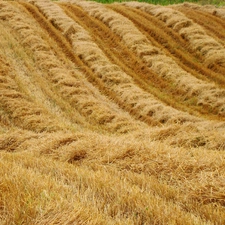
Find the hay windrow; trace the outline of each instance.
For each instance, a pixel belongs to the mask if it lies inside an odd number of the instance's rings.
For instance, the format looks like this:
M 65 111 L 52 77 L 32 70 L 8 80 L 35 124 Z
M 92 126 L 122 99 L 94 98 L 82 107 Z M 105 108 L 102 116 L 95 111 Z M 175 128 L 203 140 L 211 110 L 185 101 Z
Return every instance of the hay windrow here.
M 217 97 L 211 95 L 211 89 L 214 89 L 220 96 L 224 96 L 224 90 L 219 89 L 211 83 L 206 82 L 196 78 L 190 74 L 183 70 L 170 58 L 163 54 L 161 50 L 152 45 L 152 44 L 131 22 L 123 16 L 103 6 L 96 3 L 84 2 L 78 2 L 74 1 L 72 2 L 80 6 L 85 10 L 92 16 L 102 21 L 119 36 L 120 36 L 124 43 L 132 50 L 136 52 L 149 67 L 152 70 L 163 78 L 172 81 L 177 88 L 185 93 L 185 98 L 197 97 L 197 105 L 200 105 L 202 101 L 206 102 L 204 96 L 203 92 L 209 91 L 208 95 L 211 100 L 206 103 L 207 107 L 216 109 L 214 113 L 224 114 L 223 109 L 223 105 L 221 109 L 220 99 L 218 103 Z M 161 9 L 159 6 L 155 11 Z M 216 104 L 211 106 L 212 102 Z M 171 8 L 171 14 L 173 11 Z M 161 10 L 159 14 L 161 15 Z M 179 15 L 179 12 L 176 13 Z M 132 33 L 129 31 L 132 30 Z
M 111 104 L 102 102 L 104 98 L 100 97 L 97 91 L 91 91 L 87 81 L 84 78 L 80 85 L 80 75 L 74 76 L 72 71 L 69 71 L 64 68 L 62 63 L 58 60 L 53 52 L 48 48 L 42 48 L 47 45 L 45 41 L 40 36 L 36 36 L 36 31 L 30 26 L 26 23 L 26 19 L 25 15 L 24 18 L 19 16 L 19 10 L 12 7 L 4 9 L 10 12 L 10 11 L 14 12 L 14 16 L 12 20 L 10 20 L 13 28 L 18 31 L 21 36 L 25 45 L 29 45 L 35 55 L 35 58 L 39 64 L 39 66 L 48 77 L 47 77 L 58 89 L 63 98 L 69 99 L 70 104 L 75 107 L 82 116 L 88 116 L 88 119 L 97 125 L 103 125 L 107 129 L 116 132 L 115 126 L 114 124 L 118 120 L 119 122 L 121 115 L 124 121 L 128 120 L 127 121 L 127 130 L 135 129 L 135 122 L 126 118 L 128 116 L 122 116 L 123 112 L 119 113 L 115 110 L 116 106 L 112 107 Z M 89 102 L 89 107 L 92 107 L 92 109 L 87 109 L 80 104 L 79 103 L 84 99 Z M 70 79 L 72 83 L 71 87 L 66 86 L 68 85 L 61 85 L 61 80 L 63 84 L 63 79 Z M 96 109 L 102 110 L 100 114 L 104 113 L 106 116 L 104 117 L 112 118 L 111 121 L 107 119 L 104 121 L 103 117 L 98 116 L 99 113 Z M 82 98 L 82 94 L 78 92 L 76 86 L 81 85 L 83 90 L 83 94 L 86 98 Z M 25 28 L 20 24 L 26 24 L 26 28 Z M 89 115 L 87 115 L 86 111 L 90 111 Z M 110 122 L 111 122 L 113 128 L 110 128 Z M 56 84 L 59 83 L 60 85 Z
M 213 64 L 218 64 L 216 65 L 224 66 L 225 59 L 224 56 L 225 54 L 223 46 L 211 37 L 206 34 L 202 27 L 196 24 L 191 20 L 187 18 L 184 14 L 174 9 L 166 7 L 151 7 L 150 8 L 148 4 L 144 4 L 139 7 L 143 10 L 153 15 L 164 22 L 167 26 L 171 28 L 177 32 L 186 40 L 190 43 L 188 47 L 195 51 L 199 51 L 204 59 L 204 63 L 209 67 Z M 218 63 L 218 59 L 210 57 L 212 55 L 216 55 L 219 53 L 220 55 L 220 60 Z M 195 6 L 198 8 L 205 8 L 203 7 L 199 7 Z
M 7 1 L 0 1 L 0 224 L 54 224 L 137 225 L 148 224 L 221 225 L 225 224 L 225 197 L 224 192 L 225 178 L 225 157 L 224 86 L 213 79 L 202 79 L 209 73 L 204 73 L 197 76 L 178 66 L 177 60 L 178 53 L 175 58 L 162 45 L 166 43 L 153 36 L 149 36 L 145 31 L 160 31 L 164 25 L 166 30 L 161 38 L 165 40 L 172 40 L 180 30 L 192 27 L 196 24 L 185 17 L 178 22 L 176 18 L 181 16 L 176 5 L 166 12 L 163 7 L 138 2 L 104 5 L 93 2 L 68 0 L 54 1 L 47 0 Z M 219 17 L 209 16 L 215 8 L 190 5 L 204 11 L 207 21 L 212 17 L 215 24 L 223 25 Z M 208 54 L 208 49 L 215 49 L 217 44 L 211 40 L 198 50 Z M 205 33 L 194 29 L 192 33 L 197 47 Z M 217 63 L 208 72 L 217 69 L 223 66 L 219 51 L 209 57 L 217 57 Z M 188 41 L 174 38 L 181 52 Z M 139 28 L 137 21 L 142 18 L 145 25 Z M 176 100 L 185 109 L 177 107 L 173 104 Z M 156 16 L 146 14 L 145 9 L 150 13 L 155 12 Z M 130 64 L 140 63 L 139 67 Z M 150 69 L 156 71 L 148 74 Z M 159 86 L 154 85 L 162 80 Z M 186 64 L 186 68 L 194 64 Z M 140 83 L 137 78 L 144 79 Z M 153 76 L 149 81 L 147 76 Z M 154 79 L 155 75 L 161 79 Z
M 0 54 L 1 71 L 0 78 L 1 82 L 0 83 L 0 97 L 1 107 L 5 115 L 13 121 L 14 125 L 25 129 L 37 131 L 53 131 L 61 128 L 58 126 L 56 121 L 54 121 L 45 109 L 38 105 L 33 102 L 22 93 L 21 92 L 18 86 L 12 77 L 15 77 L 14 71 L 11 69 L 9 64 L 6 62 Z M 4 117 L 3 120 L 4 122 Z
M 145 104 L 142 110 L 142 106 L 138 109 L 144 111 L 139 115 L 136 116 L 140 118 L 145 117 L 147 121 L 149 118 L 148 112 L 151 111 L 151 106 L 152 104 L 148 104 L 148 102 L 143 101 L 148 96 L 149 101 L 151 98 L 153 103 L 154 104 L 158 104 L 158 101 L 154 99 L 154 97 L 140 89 L 138 90 L 132 79 L 125 74 L 119 67 L 111 63 L 97 45 L 92 40 L 89 34 L 78 24 L 72 21 L 69 17 L 62 22 L 56 24 L 67 37 L 71 43 L 77 55 L 96 73 L 97 77 L 103 81 L 104 85 L 111 90 L 118 96 L 122 98 L 122 101 L 127 103 L 130 108 L 130 111 L 136 111 L 136 109 L 132 107 L 132 102 L 128 99 L 124 99 L 123 96 L 124 91 L 123 88 L 124 84 L 130 84 L 129 88 L 131 93 L 140 93 L 138 98 Z M 58 19 L 67 15 L 62 15 L 61 8 L 59 10 L 56 5 L 54 12 L 45 12 L 49 7 L 44 8 L 43 5 L 36 1 L 35 5 L 41 9 L 39 10 L 44 10 L 43 14 L 47 15 L 51 18 L 55 17 L 55 21 L 58 21 L 57 17 Z M 170 108 L 170 111 L 173 111 L 173 115 L 164 116 L 160 117 L 158 121 L 161 123 L 164 123 L 170 120 L 170 117 L 179 113 Z M 167 107 L 162 104 L 161 111 L 155 113 L 160 115 L 168 113 Z M 67 27 L 73 26 L 74 28 L 70 29 L 69 36 L 67 30 L 63 31 L 67 25 Z M 183 117 L 187 117 L 184 115 L 180 115 L 181 121 Z M 142 100 L 141 100 L 141 96 L 147 96 Z M 50 4 L 49 2 L 45 4 Z M 157 117 L 154 118 L 157 120 Z M 100 66 L 103 65 L 103 67 Z
M 209 13 L 216 16 L 217 17 L 224 19 L 225 17 L 225 11 L 224 7 L 222 8 L 223 7 L 218 7 L 211 5 L 199 6 L 198 4 L 190 3 L 187 2 L 182 4 L 181 5 L 190 9 L 195 9 Z

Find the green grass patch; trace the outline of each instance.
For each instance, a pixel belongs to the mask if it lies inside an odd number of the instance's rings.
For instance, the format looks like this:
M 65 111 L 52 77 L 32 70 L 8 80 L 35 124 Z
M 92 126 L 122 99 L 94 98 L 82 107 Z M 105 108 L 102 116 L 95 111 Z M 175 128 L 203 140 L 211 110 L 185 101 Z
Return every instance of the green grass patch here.
M 135 1 L 142 2 L 146 2 L 150 4 L 168 5 L 173 4 L 177 4 L 187 2 L 197 3 L 203 5 L 212 4 L 210 5 L 223 6 L 225 5 L 225 0 L 187 0 L 189 1 L 185 0 L 137 0 Z M 102 3 L 106 3 L 121 2 L 132 1 L 130 0 L 93 0 Z

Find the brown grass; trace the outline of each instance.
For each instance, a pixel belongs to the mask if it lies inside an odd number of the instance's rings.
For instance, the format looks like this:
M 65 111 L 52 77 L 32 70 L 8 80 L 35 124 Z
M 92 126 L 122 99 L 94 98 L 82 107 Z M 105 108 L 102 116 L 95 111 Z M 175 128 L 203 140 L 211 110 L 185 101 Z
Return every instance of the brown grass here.
M 0 94 L 0 98 L 1 106 L 2 110 L 6 116 L 6 118 L 10 118 L 14 125 L 22 128 L 37 131 L 54 131 L 60 128 L 55 122 L 47 112 L 37 104 L 33 102 L 22 93 L 16 83 L 11 77 L 14 77 L 15 75 L 10 67 L 10 65 L 6 62 L 0 54 L 1 71 L 0 80 L 0 88 L 1 86 Z M 7 119 L 3 118 L 3 123 L 7 123 Z
M 97 125 L 109 127 L 105 129 L 107 129 L 117 129 L 114 123 L 117 119 L 119 124 L 122 119 L 126 124 L 127 122 L 128 129 L 132 129 L 132 118 L 130 121 L 126 118 L 127 116 L 118 115 L 116 111 L 119 111 L 119 109 L 115 110 L 116 106 L 112 107 L 111 103 L 107 103 L 107 100 L 104 101 L 104 97 L 99 97 L 100 94 L 93 88 L 90 91 L 90 86 L 85 79 L 80 79 L 82 75 L 78 72 L 75 74 L 71 71 L 64 68 L 63 64 L 57 59 L 52 51 L 48 48 L 43 48 L 43 46 L 46 46 L 46 42 L 39 35 L 38 38 L 35 34 L 36 31 L 30 26 L 25 29 L 21 24 L 25 24 L 25 18 L 20 18 L 20 22 L 18 26 L 18 23 L 12 20 L 13 27 L 18 30 L 20 35 L 23 40 L 24 45 L 29 45 L 33 52 L 35 59 L 38 63 L 39 67 L 48 75 L 47 79 L 52 82 L 55 88 L 60 94 L 64 99 L 69 99 L 70 104 L 78 110 L 81 115 L 87 117 L 91 121 Z M 18 19 L 19 14 L 14 14 L 15 18 L 14 20 Z M 112 124 L 112 128 L 110 128 L 110 121 Z M 96 98 L 100 98 L 100 101 L 96 99 Z M 86 104 L 84 101 L 85 98 Z
M 193 21 L 182 20 L 178 24 L 177 19 L 181 15 L 175 8 L 167 13 L 159 6 L 136 3 L 127 3 L 121 5 L 105 6 L 93 2 L 67 1 L 53 2 L 48 0 L 0 1 L 0 224 L 46 224 L 139 225 L 144 224 L 225 225 L 225 197 L 224 193 L 225 157 L 224 88 L 216 84 L 210 79 L 200 79 L 207 74 L 202 74 L 197 78 L 180 67 L 173 58 L 157 45 L 157 38 L 151 42 L 146 34 L 126 17 L 133 7 L 137 8 L 136 14 L 145 8 L 148 13 L 159 11 L 166 22 L 170 16 L 170 27 L 167 32 L 175 26 L 173 33 L 196 25 Z M 88 20 L 95 17 L 95 24 L 105 24 L 110 32 L 109 38 L 116 37 L 107 45 L 100 44 L 104 35 L 95 37 L 94 29 L 87 29 L 84 10 L 89 15 Z M 139 62 L 155 72 L 150 74 L 161 78 L 147 81 L 147 75 L 140 83 L 134 74 L 139 71 L 140 67 L 132 72 L 135 65 L 130 66 L 123 57 L 132 56 L 132 62 Z M 177 101 L 192 101 L 190 110 L 176 108 L 164 98 L 173 82 L 177 89 L 176 93 L 179 97 L 172 99 L 171 103 Z M 153 81 L 152 87 L 160 87 L 153 83 L 164 79 L 165 88 L 155 88 L 152 92 L 146 87 Z M 72 3 L 80 13 L 74 14 L 68 2 Z M 198 103 L 208 116 L 204 117 L 198 107 L 194 108 Z M 112 51 L 107 55 L 107 48 L 117 48 Z M 113 41 L 120 43 L 113 46 Z M 200 31 L 198 35 L 206 35 Z M 195 112 L 194 116 L 187 112 Z M 191 30 L 197 36 L 198 32 Z M 129 11 L 124 13 L 127 6 Z M 168 98 L 174 95 L 169 93 Z
M 212 38 L 207 36 L 203 29 L 199 26 L 195 24 L 181 13 L 175 10 L 165 7 L 153 7 L 143 3 L 139 4 L 141 9 L 153 15 L 164 22 L 167 26 L 179 33 L 182 37 L 190 42 L 190 46 L 195 52 L 198 51 L 205 57 L 205 63 L 210 67 L 210 63 L 214 64 L 223 65 L 223 46 L 217 42 Z M 183 91 L 188 94 L 184 97 L 189 98 L 193 95 L 197 97 L 198 95 L 197 105 L 202 105 L 202 100 L 205 102 L 206 98 L 202 96 L 203 92 L 206 93 L 208 89 L 209 98 L 213 97 L 213 101 L 217 101 L 216 95 L 213 96 L 212 92 L 224 95 L 224 91 L 212 86 L 208 83 L 204 81 L 198 79 L 194 77 L 190 74 L 183 70 L 170 58 L 166 56 L 158 49 L 154 48 L 154 54 L 150 54 L 152 46 L 148 51 L 148 46 L 149 44 L 146 39 L 145 44 L 137 45 L 143 48 L 136 52 L 148 63 L 152 70 L 156 71 L 162 76 L 167 79 L 172 79 L 174 78 L 173 82 L 178 82 L 175 84 L 179 90 L 183 90 Z M 136 44 L 134 39 L 130 38 L 130 40 L 134 40 L 134 43 L 128 43 L 132 49 L 136 50 L 135 44 Z M 223 114 L 223 105 L 221 109 L 221 105 L 218 101 L 218 110 Z M 141 41 L 143 37 L 144 38 L 142 34 L 138 33 Z M 131 3 L 126 3 L 126 5 L 130 5 L 132 8 L 133 4 Z M 217 107 L 216 105 L 212 106 L 208 105 L 208 106 L 213 108 Z M 129 33 L 129 28 L 127 31 L 128 35 L 134 35 Z M 124 30 L 121 34 L 124 38 Z M 203 106 L 207 107 L 207 103 Z M 212 91 L 213 88 L 216 91 Z
M 59 18 L 63 17 L 67 18 L 65 20 L 61 19 L 59 23 L 55 22 L 58 27 L 64 32 L 71 43 L 76 53 L 84 62 L 87 66 L 91 68 L 107 89 L 111 90 L 115 95 L 120 97 L 122 102 L 126 102 L 131 111 L 135 111 L 138 118 L 142 118 L 146 121 L 150 120 L 148 113 L 156 110 L 150 106 L 152 105 L 159 104 L 159 101 L 154 99 L 154 97 L 140 89 L 136 86 L 130 77 L 121 70 L 118 66 L 111 63 L 104 54 L 101 50 L 92 40 L 88 33 L 80 26 L 71 19 L 61 12 L 61 8 L 55 6 L 54 10 L 48 11 L 49 6 L 44 8 L 42 4 L 36 3 L 40 10 L 44 10 L 44 14 L 48 15 L 50 19 L 51 18 L 55 17 L 54 21 L 59 21 Z M 168 121 L 172 117 L 178 113 L 173 109 L 168 110 L 167 107 L 162 104 L 158 109 L 164 110 L 159 112 L 161 118 L 159 118 L 158 122 L 164 123 Z M 139 93 L 135 97 L 136 99 L 138 95 L 139 101 L 143 103 L 142 107 L 138 107 L 138 110 L 131 105 L 135 104 L 132 102 L 133 97 L 131 93 Z M 68 29 L 64 30 L 66 26 L 67 27 L 71 27 L 71 26 L 75 27 L 69 31 L 70 37 L 67 33 Z M 165 114 L 169 111 L 174 111 L 166 117 L 162 115 Z M 186 120 L 183 115 L 180 114 L 181 120 Z M 152 103 L 148 104 L 146 100 L 147 97 L 149 102 L 152 98 Z M 129 92 L 130 99 L 124 96 Z M 124 88 L 125 86 L 130 88 L 128 92 L 127 87 L 125 92 Z M 53 8 L 54 5 L 55 4 L 51 4 Z M 154 119 L 157 121 L 157 118 Z
M 182 5 L 188 8 L 192 9 L 196 9 L 202 11 L 204 11 L 211 14 L 216 16 L 217 17 L 221 18 L 225 18 L 225 8 L 223 7 L 217 7 L 213 5 L 210 5 L 200 6 L 197 4 L 190 3 L 186 2 L 187 3 L 183 3 Z
M 180 34 L 182 37 L 190 43 L 189 48 L 195 51 L 199 51 L 201 55 L 204 59 L 204 63 L 209 67 L 215 64 L 224 67 L 224 50 L 223 46 L 211 37 L 207 35 L 203 29 L 185 16 L 184 14 L 175 10 L 171 8 L 165 7 L 154 7 L 156 8 L 151 8 L 147 10 L 147 11 L 155 16 L 164 22 L 169 27 L 170 27 Z
M 96 5 L 94 8 L 92 3 L 90 7 L 84 5 L 87 5 L 91 3 L 82 3 L 84 2 L 78 4 L 83 6 L 90 14 L 106 23 L 115 33 L 121 37 L 128 47 L 137 52 L 137 53 L 153 71 L 159 74 L 166 79 L 174 79 L 171 81 L 176 82 L 175 86 L 186 93 L 190 93 L 191 94 L 186 94 L 185 98 L 189 98 L 194 95 L 194 96 L 199 95 L 199 103 L 197 100 L 197 104 L 201 105 L 201 101 L 202 97 L 200 93 L 208 89 L 209 92 L 216 87 L 213 87 L 205 82 L 197 79 L 184 71 L 179 67 L 176 64 L 171 58 L 167 57 L 158 49 L 151 44 L 133 25 L 130 21 L 120 15 L 109 10 L 104 7 Z M 223 111 L 223 106 L 221 107 L 220 103 L 216 106 L 217 105 L 212 106 L 210 102 L 208 106 L 207 106 L 207 102 L 204 106 L 210 108 L 218 108 L 221 114 Z M 214 91 L 220 93 L 224 96 L 223 90 L 218 90 Z M 217 101 L 215 95 L 213 102 Z M 208 96 L 212 97 L 212 93 Z M 95 12 L 102 12 L 99 14 Z M 129 33 L 131 29 L 133 32 Z M 204 97 L 204 103 L 206 100 Z M 168 65 L 167 67 L 164 65 Z

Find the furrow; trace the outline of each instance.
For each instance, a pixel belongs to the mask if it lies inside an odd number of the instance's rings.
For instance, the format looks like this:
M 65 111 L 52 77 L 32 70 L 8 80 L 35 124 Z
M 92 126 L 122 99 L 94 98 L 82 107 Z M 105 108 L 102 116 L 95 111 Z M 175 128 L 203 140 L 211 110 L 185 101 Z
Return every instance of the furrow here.
M 127 10 L 119 10 L 122 6 L 118 7 L 114 7 L 114 10 L 124 15 L 137 25 L 137 26 L 149 39 L 155 45 L 163 50 L 169 57 L 173 58 L 180 67 L 191 74 L 200 79 L 208 81 L 212 80 L 212 81 L 216 82 L 219 87 L 225 87 L 225 78 L 219 74 L 209 69 L 199 62 L 197 58 L 193 57 L 187 50 L 187 44 L 183 43 L 183 39 L 176 33 L 172 30 L 167 27 L 159 20 L 153 16 L 139 9 L 133 7 L 129 7 L 129 4 L 125 4 Z
M 0 44 L 1 52 L 7 57 L 7 61 L 14 70 L 15 75 L 14 80 L 25 95 L 33 101 L 40 105 L 44 108 L 51 114 L 59 121 L 64 124 L 66 128 L 71 128 L 76 130 L 81 128 L 78 121 L 78 115 L 73 113 L 73 116 L 69 116 L 64 109 L 69 107 L 69 103 L 65 105 L 59 95 L 52 91 L 50 85 L 49 87 L 48 82 L 42 75 L 42 73 L 38 67 L 36 66 L 34 58 L 29 54 L 27 54 L 25 50 L 23 45 L 12 35 L 12 31 L 6 26 L 0 23 Z M 27 51 L 29 49 L 25 47 Z
M 224 28 L 225 26 L 222 26 L 222 24 L 215 20 L 215 17 L 202 11 L 198 10 L 190 9 L 186 9 L 188 8 L 180 6 L 173 8 L 181 12 L 191 19 L 196 23 L 200 25 L 205 29 L 209 36 L 211 36 L 214 38 L 224 46 L 225 43 L 224 42 L 225 37 Z
M 189 47 L 194 51 L 198 52 L 203 59 L 204 59 L 204 63 L 207 67 L 216 71 L 223 71 L 225 66 L 225 51 L 222 45 L 210 36 L 207 35 L 200 25 L 195 24 L 192 20 L 188 19 L 185 15 L 178 11 L 168 7 L 161 7 L 163 6 L 155 7 L 150 6 L 144 3 L 142 9 L 151 14 L 165 23 L 165 25 L 169 27 L 175 31 L 184 39 L 189 43 Z
M 208 5 L 202 6 L 198 4 L 190 3 L 186 2 L 182 4 L 178 4 L 177 7 L 179 8 L 180 6 L 189 9 L 197 10 L 202 12 L 207 13 L 208 16 L 210 14 L 212 19 L 216 21 L 224 27 L 225 25 L 224 18 L 225 20 L 225 9 L 222 7 L 217 7 L 213 5 Z
M 153 96 L 145 92 L 136 85 L 130 76 L 127 75 L 121 68 L 114 64 L 113 65 L 92 39 L 88 32 L 64 13 L 60 7 L 48 2 L 36 2 L 34 3 L 47 18 L 51 18 L 59 29 L 63 32 L 64 36 L 69 40 L 75 52 L 79 57 L 95 74 L 91 74 L 92 78 L 105 85 L 104 89 L 108 89 L 112 93 L 110 96 L 119 100 L 122 107 L 129 111 L 138 119 L 154 125 L 169 122 L 173 122 L 176 114 L 176 121 L 185 121 L 195 119 L 187 114 L 181 113 L 174 109 L 163 104 Z
M 12 123 L 17 127 L 28 130 L 31 130 L 37 132 L 45 132 L 43 131 L 51 132 L 62 129 L 64 128 L 55 120 L 51 118 L 54 117 L 50 114 L 43 108 L 39 105 L 35 103 L 30 99 L 22 92 L 17 84 L 13 79 L 16 75 L 12 68 L 11 68 L 9 63 L 4 58 L 4 56 L 0 55 L 0 95 L 1 111 L 3 111 L 3 121 L 7 122 L 10 118 L 10 123 Z
M 184 97 L 184 101 L 189 101 L 190 104 L 200 106 L 208 112 L 206 113 L 212 113 L 219 116 L 220 118 L 224 117 L 224 105 L 225 91 L 218 88 L 213 84 L 209 82 L 205 82 L 200 80 L 183 70 L 177 65 L 175 61 L 165 55 L 160 49 L 156 47 L 136 28 L 132 22 L 123 16 L 99 4 L 91 2 L 78 2 L 74 1 L 88 12 L 93 16 L 104 22 L 111 29 L 118 35 L 122 38 L 123 42 L 131 49 L 141 58 L 143 59 L 148 67 L 164 79 L 172 81 L 176 88 L 186 93 Z M 132 33 L 129 31 L 132 30 Z
M 46 21 L 44 25 L 43 25 L 41 21 L 40 26 L 44 29 L 52 36 L 59 46 L 65 53 L 70 60 L 76 64 L 76 65 L 82 69 L 83 74 L 85 74 L 89 82 L 93 83 L 93 84 L 99 88 L 99 90 L 115 102 L 123 109 L 128 112 L 132 115 L 137 119 L 145 122 L 149 124 L 158 124 L 149 118 L 143 117 L 140 115 L 136 115 L 136 110 L 132 110 L 132 108 L 120 99 L 116 93 L 115 93 L 105 86 L 104 82 L 97 78 L 89 67 L 89 65 L 87 64 L 75 54 L 74 53 L 71 45 L 66 39 L 67 34 L 65 32 L 65 37 L 63 37 L 55 27 L 58 27 L 58 25 L 54 24 L 54 22 L 51 23 L 55 26 L 54 28 L 51 24 L 47 24 L 47 20 L 43 19 Z M 118 130 L 122 125 L 123 121 L 119 122 L 118 123 Z M 106 122 L 106 123 L 110 122 L 113 123 L 112 118 L 111 121 Z M 38 14 L 37 9 L 35 13 L 36 14 Z M 67 30 L 68 33 L 71 30 Z M 94 110 L 91 112 L 95 112 Z
M 84 79 L 79 71 L 66 70 L 60 61 L 50 52 L 45 49 L 40 49 L 42 50 L 37 52 L 39 59 L 39 64 L 44 70 L 48 70 L 49 77 L 48 78 L 65 100 L 67 100 L 90 124 L 94 124 L 94 129 L 99 129 L 98 126 L 111 132 L 125 132 L 133 130 L 138 129 L 139 125 L 128 116 L 124 113 L 116 106 L 111 102 L 107 100 Z M 77 57 L 70 48 L 70 45 L 52 25 L 39 13 L 35 7 L 28 3 L 21 3 L 32 15 L 44 30 L 48 32 L 55 40 L 59 46 L 63 49 L 64 53 L 78 66 L 82 68 L 82 72 L 91 72 Z M 43 59 L 42 54 L 49 57 L 49 62 L 51 59 L 51 64 L 44 62 L 44 57 Z M 44 43 L 43 39 L 41 43 Z
M 121 68 L 130 76 L 134 79 L 134 80 L 141 88 L 157 97 L 162 101 L 175 108 L 181 111 L 185 111 L 190 113 L 194 115 L 200 115 L 193 110 L 197 109 L 191 109 L 187 106 L 181 103 L 179 92 L 176 88 L 172 89 L 174 87 L 168 82 L 166 82 L 151 71 L 147 67 L 144 63 L 140 60 L 125 46 L 121 42 L 121 38 L 113 33 L 111 30 L 100 21 L 90 16 L 79 7 L 74 5 L 68 4 L 59 4 L 70 17 L 79 24 L 92 35 L 92 39 L 97 43 L 99 47 L 110 60 L 113 63 L 117 65 Z

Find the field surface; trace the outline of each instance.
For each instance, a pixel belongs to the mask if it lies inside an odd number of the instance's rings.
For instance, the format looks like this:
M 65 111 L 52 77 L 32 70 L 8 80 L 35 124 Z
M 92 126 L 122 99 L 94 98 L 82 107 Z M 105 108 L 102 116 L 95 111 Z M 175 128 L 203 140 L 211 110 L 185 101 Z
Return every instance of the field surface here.
M 18 224 L 47 225 L 53 224 L 140 225 L 225 225 L 225 9 L 188 3 L 170 6 L 161 6 L 135 2 L 117 3 L 105 5 L 100 3 L 76 0 L 51 1 L 47 0 L 7 1 L 0 0 L 0 225 Z

